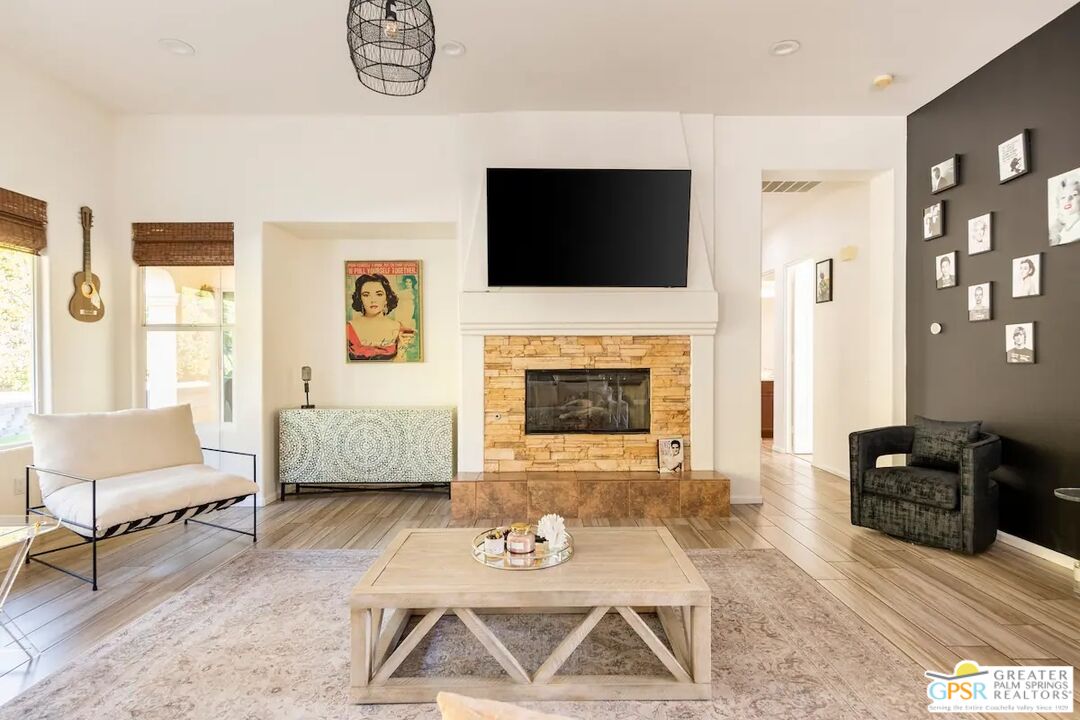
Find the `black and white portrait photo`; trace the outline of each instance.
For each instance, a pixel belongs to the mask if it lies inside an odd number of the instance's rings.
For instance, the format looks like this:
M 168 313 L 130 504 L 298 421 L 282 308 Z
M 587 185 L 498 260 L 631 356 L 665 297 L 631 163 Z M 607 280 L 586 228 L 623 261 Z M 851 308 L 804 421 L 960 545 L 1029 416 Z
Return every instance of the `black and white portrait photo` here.
M 954 287 L 957 285 L 956 266 L 956 257 L 957 253 L 954 251 L 936 257 L 935 262 L 936 288 L 941 289 Z
M 1032 255 L 1013 259 L 1012 294 L 1014 298 L 1037 296 L 1041 294 L 1041 254 Z
M 987 321 L 992 319 L 991 296 L 991 283 L 988 282 L 976 285 L 968 286 L 968 313 L 969 321 L 974 322 Z
M 958 157 L 954 156 L 936 165 L 932 166 L 931 171 L 931 193 L 937 193 L 956 186 L 958 182 Z
M 989 213 L 973 218 L 968 221 L 968 255 L 975 255 L 991 251 L 992 249 L 992 214 Z
M 944 202 L 940 202 L 924 209 L 923 222 L 923 234 L 924 240 L 928 240 L 940 237 L 944 235 L 944 227 L 945 219 Z
M 683 470 L 684 460 L 684 456 L 682 438 L 662 438 L 658 440 L 658 469 L 660 473 L 678 473 Z
M 1028 131 L 1024 129 L 1022 133 L 1001 143 L 998 147 L 999 183 L 1005 183 L 1028 172 Z
M 823 303 L 833 301 L 832 269 L 833 271 L 832 258 L 816 263 L 816 268 L 815 297 L 816 303 Z
M 1023 323 L 1006 325 L 1005 335 L 1007 363 L 1014 364 L 1030 364 L 1035 362 L 1035 332 L 1034 323 Z
M 1080 168 L 1078 168 L 1049 179 L 1048 186 L 1049 242 L 1051 246 L 1063 245 L 1080 241 Z

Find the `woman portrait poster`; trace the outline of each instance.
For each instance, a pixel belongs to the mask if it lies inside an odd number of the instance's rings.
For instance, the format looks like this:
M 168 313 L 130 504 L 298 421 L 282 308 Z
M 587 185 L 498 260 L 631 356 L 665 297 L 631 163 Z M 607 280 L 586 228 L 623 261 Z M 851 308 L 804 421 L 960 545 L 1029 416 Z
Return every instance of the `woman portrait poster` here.
M 421 277 L 419 260 L 406 261 L 346 261 L 345 268 L 346 361 L 350 363 L 361 362 L 422 362 L 422 340 Z
M 1071 171 L 1048 179 L 1049 244 L 1054 247 L 1080 241 L 1080 167 Z

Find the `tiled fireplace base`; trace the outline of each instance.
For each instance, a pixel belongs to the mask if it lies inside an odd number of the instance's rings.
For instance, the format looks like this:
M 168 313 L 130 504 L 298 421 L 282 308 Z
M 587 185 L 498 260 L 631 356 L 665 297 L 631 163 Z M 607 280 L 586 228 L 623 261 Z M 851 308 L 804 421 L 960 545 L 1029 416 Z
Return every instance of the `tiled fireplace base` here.
M 452 513 L 455 521 L 471 522 L 476 519 L 528 519 L 534 522 L 543 514 L 554 512 L 568 518 L 593 519 L 685 517 L 726 517 L 730 511 L 730 480 L 715 472 L 694 471 L 676 475 L 661 475 L 649 472 L 555 472 L 461 473 L 451 483 Z

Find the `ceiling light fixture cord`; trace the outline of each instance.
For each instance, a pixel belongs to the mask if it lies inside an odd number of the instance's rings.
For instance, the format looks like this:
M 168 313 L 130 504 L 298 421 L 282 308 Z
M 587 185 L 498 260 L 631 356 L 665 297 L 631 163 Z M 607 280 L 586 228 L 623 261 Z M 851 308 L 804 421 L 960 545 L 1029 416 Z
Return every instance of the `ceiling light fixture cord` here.
M 436 50 L 434 20 L 428 0 L 351 0 L 347 21 L 347 37 L 352 60 L 359 80 L 365 86 L 384 95 L 409 96 L 417 94 L 425 88 Z

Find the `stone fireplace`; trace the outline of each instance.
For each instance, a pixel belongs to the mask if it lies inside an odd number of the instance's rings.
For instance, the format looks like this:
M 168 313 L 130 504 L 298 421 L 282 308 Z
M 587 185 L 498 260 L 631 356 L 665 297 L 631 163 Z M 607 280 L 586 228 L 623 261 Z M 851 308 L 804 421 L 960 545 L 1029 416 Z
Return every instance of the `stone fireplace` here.
M 657 472 L 657 439 L 665 437 L 680 437 L 684 441 L 686 470 L 692 468 L 690 441 L 690 338 L 686 336 L 486 336 L 484 340 L 484 472 L 519 472 L 640 471 Z M 580 389 L 574 397 L 563 395 L 564 416 L 581 415 L 588 412 L 618 414 L 618 410 L 606 411 L 601 406 L 608 404 L 619 407 L 619 383 L 632 381 L 616 377 L 619 369 L 649 369 L 649 415 L 646 432 L 598 431 L 576 432 L 526 433 L 526 372 L 534 370 L 604 370 L 590 389 Z M 631 402 L 633 388 L 626 387 L 625 395 Z

